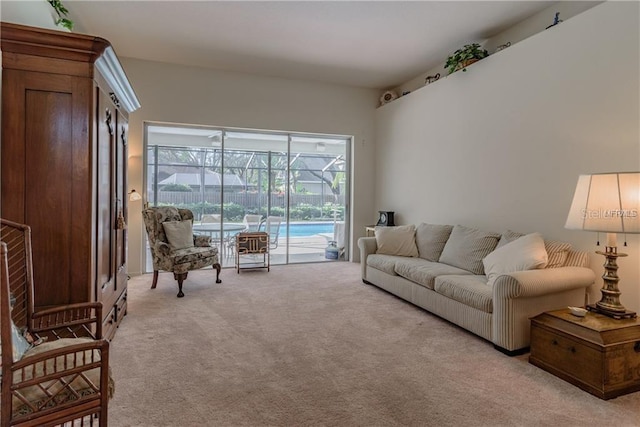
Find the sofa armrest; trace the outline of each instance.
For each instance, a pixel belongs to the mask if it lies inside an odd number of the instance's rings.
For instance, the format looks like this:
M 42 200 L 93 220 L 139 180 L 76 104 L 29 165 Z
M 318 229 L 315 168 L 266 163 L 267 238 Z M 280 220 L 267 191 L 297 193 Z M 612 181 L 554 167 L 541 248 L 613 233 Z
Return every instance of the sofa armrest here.
M 376 241 L 375 237 L 362 237 L 358 239 L 358 246 L 360 250 L 361 276 L 362 275 L 362 280 L 366 279 L 366 267 L 367 259 L 368 255 L 376 253 L 377 247 Z
M 494 284 L 493 292 L 494 298 L 508 299 L 533 297 L 561 292 L 574 289 L 582 288 L 586 288 L 593 284 L 595 280 L 595 274 L 591 269 L 583 267 L 558 267 L 560 268 L 540 269 L 515 272 L 499 276 Z
M 582 305 L 588 287 L 595 282 L 595 274 L 591 269 L 583 267 L 561 267 L 557 268 L 530 270 L 511 273 L 499 276 L 494 284 L 493 294 L 492 342 L 498 347 L 508 351 L 514 351 L 527 348 L 530 343 L 530 318 L 543 312 L 551 310 L 556 310 L 571 305 Z

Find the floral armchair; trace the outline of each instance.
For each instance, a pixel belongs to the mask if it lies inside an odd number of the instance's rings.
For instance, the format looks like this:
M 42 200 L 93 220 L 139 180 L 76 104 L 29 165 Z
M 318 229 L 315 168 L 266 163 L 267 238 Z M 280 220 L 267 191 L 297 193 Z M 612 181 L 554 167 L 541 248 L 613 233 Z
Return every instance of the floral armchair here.
M 218 248 L 211 246 L 211 240 L 209 236 L 200 236 L 192 234 L 193 214 L 190 210 L 166 206 L 150 207 L 142 211 L 153 261 L 154 274 L 151 289 L 156 288 L 159 270 L 173 272 L 179 288 L 178 297 L 184 297 L 182 289 L 183 283 L 187 276 L 189 271 L 212 265 L 216 270 L 216 283 L 222 283 L 219 277 L 221 269 L 218 257 Z
M 102 338 L 102 303 L 78 303 L 38 311 L 34 310 L 33 277 L 30 230 L 28 226 L 1 219 L 0 233 L 0 349 L 0 380 L 1 386 L 0 423 L 1 427 L 14 426 L 44 426 L 75 425 L 107 426 L 108 402 L 114 391 L 114 383 L 109 372 L 109 342 Z

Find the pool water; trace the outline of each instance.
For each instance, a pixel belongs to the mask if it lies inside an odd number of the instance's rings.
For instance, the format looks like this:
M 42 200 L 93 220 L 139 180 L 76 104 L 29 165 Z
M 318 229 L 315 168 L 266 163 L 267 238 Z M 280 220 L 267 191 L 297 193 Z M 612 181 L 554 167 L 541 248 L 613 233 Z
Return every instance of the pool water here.
M 334 228 L 333 222 L 326 223 L 291 223 L 289 226 L 289 237 L 299 237 L 312 236 L 317 234 L 326 233 L 333 234 Z M 286 229 L 282 227 L 281 232 L 282 236 L 286 233 Z

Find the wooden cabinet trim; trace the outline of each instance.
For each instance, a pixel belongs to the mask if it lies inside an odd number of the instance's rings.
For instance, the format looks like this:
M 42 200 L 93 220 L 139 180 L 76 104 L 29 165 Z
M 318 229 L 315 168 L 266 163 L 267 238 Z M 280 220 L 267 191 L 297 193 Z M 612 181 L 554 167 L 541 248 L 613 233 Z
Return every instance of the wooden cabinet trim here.
M 2 22 L 0 27 L 1 35 L 1 48 L 3 52 L 15 52 L 32 55 L 92 63 L 99 57 L 110 44 L 103 38 L 81 34 L 64 32 L 26 26 L 12 23 Z

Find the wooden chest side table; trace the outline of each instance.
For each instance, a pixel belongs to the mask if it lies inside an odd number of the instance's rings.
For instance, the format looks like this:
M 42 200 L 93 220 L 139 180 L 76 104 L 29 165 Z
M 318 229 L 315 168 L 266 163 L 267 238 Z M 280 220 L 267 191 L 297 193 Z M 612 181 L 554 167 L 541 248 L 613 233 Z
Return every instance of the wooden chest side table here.
M 640 321 L 636 319 L 626 319 L 616 320 L 600 314 L 589 312 L 582 318 L 572 315 L 568 309 L 564 309 L 541 314 L 531 319 L 531 338 L 529 362 L 565 380 L 602 399 L 608 399 L 632 392 L 640 390 Z

